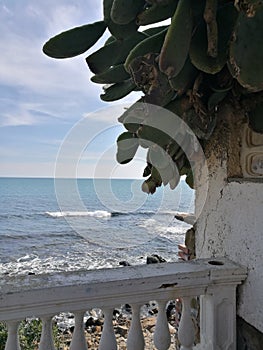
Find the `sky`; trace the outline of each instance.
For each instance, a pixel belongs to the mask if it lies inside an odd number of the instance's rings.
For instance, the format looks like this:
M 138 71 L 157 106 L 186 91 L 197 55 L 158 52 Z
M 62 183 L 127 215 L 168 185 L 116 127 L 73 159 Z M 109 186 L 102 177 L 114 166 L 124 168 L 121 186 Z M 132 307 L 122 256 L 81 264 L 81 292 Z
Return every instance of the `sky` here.
M 42 51 L 43 44 L 51 37 L 65 30 L 102 19 L 102 1 L 86 0 L 0 0 L 0 154 L 0 177 L 52 177 L 58 174 L 63 177 L 75 176 L 80 177 L 99 177 L 140 178 L 145 164 L 143 160 L 144 154 L 139 152 L 134 162 L 124 166 L 118 165 L 115 159 L 116 146 L 114 142 L 123 129 L 116 119 L 124 109 L 139 98 L 138 93 L 133 93 L 119 103 L 107 103 L 100 100 L 99 96 L 103 87 L 90 81 L 91 74 L 85 62 L 85 57 L 98 48 L 110 35 L 106 32 L 98 44 L 84 54 L 71 59 L 57 60 L 45 56 Z M 71 150 L 72 134 L 78 142 L 77 160 L 72 173 L 72 157 L 77 154 L 68 155 L 66 160 L 61 156 Z M 63 172 L 58 172 L 58 162 L 63 165 Z M 79 134 L 83 135 L 80 142 Z

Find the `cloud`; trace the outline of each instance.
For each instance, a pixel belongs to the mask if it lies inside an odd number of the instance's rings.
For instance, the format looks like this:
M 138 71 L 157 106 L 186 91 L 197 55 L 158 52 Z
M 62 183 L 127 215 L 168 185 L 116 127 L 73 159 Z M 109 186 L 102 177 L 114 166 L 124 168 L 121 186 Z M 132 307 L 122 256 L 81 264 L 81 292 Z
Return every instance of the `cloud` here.
M 58 60 L 50 59 L 42 53 L 42 46 L 47 39 L 51 36 L 51 32 L 56 33 L 62 29 L 82 24 L 84 20 L 83 9 L 88 4 L 83 1 L 76 1 L 75 5 L 65 4 L 65 1 L 42 1 L 34 2 L 25 0 L 22 7 L 20 2 L 14 2 L 12 9 L 8 1 L 2 7 L 2 12 L 0 9 L 0 29 L 1 33 L 0 48 L 1 52 L 0 59 L 0 84 L 10 87 L 15 87 L 18 92 L 28 96 L 34 94 L 36 98 L 41 98 L 45 100 L 46 108 L 50 108 L 49 114 L 54 114 L 52 111 L 55 105 L 55 101 L 59 104 L 63 103 L 69 110 L 74 107 L 72 101 L 76 100 L 76 106 L 80 100 L 84 101 L 93 108 L 95 101 L 99 102 L 98 96 L 100 91 L 100 87 L 90 83 L 89 80 L 90 74 L 86 65 L 83 57 L 79 57 L 67 60 Z M 13 117 L 8 124 L 16 124 Z M 27 124 L 28 117 L 25 121 Z
M 23 104 L 19 105 L 13 105 L 11 109 L 9 105 L 8 111 L 0 113 L 0 127 L 11 126 L 32 125 L 36 124 L 37 123 L 36 119 L 33 115 L 29 110 L 27 104 L 23 105 Z
M 98 133 L 109 126 L 118 124 L 116 119 L 124 112 L 124 107 L 128 107 L 141 96 L 141 93 L 132 93 L 120 102 L 109 103 L 101 102 L 99 96 L 102 92 L 102 85 L 92 83 L 89 79 L 91 75 L 85 62 L 85 57 L 98 48 L 109 34 L 108 32 L 93 48 L 83 55 L 72 59 L 60 60 L 51 59 L 43 54 L 42 49 L 43 44 L 52 36 L 70 28 L 102 19 L 102 2 L 98 2 L 95 7 L 93 0 L 75 0 L 74 2 L 66 0 L 11 0 L 0 0 L 0 54 L 0 131 L 1 147 L 0 151 L 1 159 L 0 176 L 53 176 L 56 153 L 65 136 L 83 116 L 87 117 L 87 131 L 81 135 L 84 141 L 96 138 Z M 97 143 L 85 153 L 88 164 L 79 164 L 82 176 L 92 175 L 90 170 L 94 165 L 100 154 L 103 145 L 114 144 L 116 139 L 116 132 L 101 139 L 99 147 Z M 114 151 L 105 161 L 105 169 L 115 162 Z M 105 172 L 101 170 L 102 177 Z

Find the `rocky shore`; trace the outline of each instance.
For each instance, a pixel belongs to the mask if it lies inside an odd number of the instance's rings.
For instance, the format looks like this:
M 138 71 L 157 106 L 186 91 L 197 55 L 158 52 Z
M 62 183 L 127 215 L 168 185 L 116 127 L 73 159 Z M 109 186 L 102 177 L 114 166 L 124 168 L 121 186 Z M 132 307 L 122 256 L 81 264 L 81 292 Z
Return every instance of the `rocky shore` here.
M 113 325 L 119 350 L 126 349 L 126 342 L 131 323 L 132 315 L 132 310 L 130 305 L 126 304 L 117 309 L 115 309 L 113 313 Z M 93 350 L 98 349 L 103 327 L 103 315 L 101 309 L 93 309 L 86 313 L 84 318 L 85 326 L 85 332 L 88 348 Z M 153 342 L 153 336 L 155 329 L 156 320 L 158 311 L 157 305 L 154 301 L 146 304 L 141 308 L 141 323 L 145 341 L 145 350 L 151 350 L 155 349 Z M 55 318 L 55 322 L 59 330 L 59 339 L 63 346 L 60 350 L 68 350 L 69 349 L 72 336 L 74 329 L 74 316 L 70 314 L 61 314 Z M 170 301 L 167 306 L 167 318 L 171 336 L 171 349 L 179 349 L 177 337 L 177 332 L 181 309 L 181 305 L 179 301 Z M 153 264 L 166 262 L 163 258 L 156 254 L 154 254 L 146 257 L 146 264 Z M 130 263 L 126 261 L 120 261 L 119 264 L 125 268 L 125 266 L 130 266 Z
M 85 332 L 88 348 L 93 350 L 98 349 L 101 335 L 103 328 L 103 316 L 101 310 L 94 309 L 87 313 L 84 319 L 85 323 Z M 131 317 L 132 315 L 130 306 L 127 304 L 118 309 L 114 309 L 113 320 L 113 325 L 119 350 L 126 349 L 126 342 L 131 322 Z M 150 302 L 142 307 L 142 316 L 141 321 L 145 342 L 145 350 L 151 350 L 155 349 L 153 342 L 153 336 L 155 328 L 157 313 L 157 306 L 155 302 Z M 71 340 L 74 329 L 73 320 L 73 315 L 67 314 L 61 314 L 55 318 L 55 322 L 59 330 L 58 336 L 61 344 L 63 344 L 60 350 L 69 350 Z M 177 337 L 178 320 L 180 316 L 180 302 L 176 306 L 176 302 L 170 302 L 167 306 L 167 316 L 171 337 L 171 349 L 179 349 Z
M 113 325 L 119 350 L 123 350 L 126 349 L 126 342 L 131 323 L 132 315 L 132 310 L 130 305 L 126 304 L 117 309 L 115 309 L 113 315 Z M 86 313 L 84 318 L 85 326 L 85 332 L 88 348 L 93 350 L 98 349 L 99 343 L 103 328 L 103 315 L 101 309 L 93 309 Z M 153 338 L 158 310 L 157 302 L 151 301 L 143 306 L 141 309 L 141 323 L 144 336 L 146 350 L 152 350 L 156 349 L 153 342 Z M 166 310 L 168 324 L 171 336 L 171 344 L 170 349 L 179 349 L 179 344 L 177 335 L 179 323 L 181 315 L 181 302 L 179 298 L 177 300 L 168 302 Z M 59 339 L 63 345 L 59 350 L 69 350 L 71 340 L 74 329 L 74 316 L 69 314 L 61 314 L 55 318 L 55 322 L 59 330 Z M 163 258 L 156 254 L 154 254 L 146 257 L 146 264 L 153 264 L 166 262 Z M 192 310 L 193 314 L 193 320 L 196 324 L 196 333 L 198 338 L 198 307 L 195 305 Z M 130 266 L 129 262 L 125 261 L 120 261 L 120 266 Z M 189 256 L 180 258 L 183 260 L 188 260 Z M 184 255 L 189 255 L 185 253 Z

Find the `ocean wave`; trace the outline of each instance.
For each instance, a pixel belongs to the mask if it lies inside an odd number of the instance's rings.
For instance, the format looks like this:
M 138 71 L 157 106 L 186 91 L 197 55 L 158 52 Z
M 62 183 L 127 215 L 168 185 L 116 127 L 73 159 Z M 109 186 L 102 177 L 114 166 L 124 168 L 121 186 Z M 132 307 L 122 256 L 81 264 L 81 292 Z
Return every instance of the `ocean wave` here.
M 99 210 L 95 210 L 97 211 L 84 211 L 86 212 L 78 211 L 63 211 L 51 212 L 47 212 L 45 213 L 46 215 L 54 218 L 69 217 L 90 217 L 103 218 L 110 217 L 111 215 L 111 213 L 107 211 Z
M 35 215 L 26 213 L 16 214 L 9 213 L 7 214 L 0 214 L 0 220 L 13 219 L 32 219 L 32 217 L 35 217 L 33 216 Z
M 140 215 L 144 216 L 165 215 L 173 216 L 181 212 L 176 211 L 171 211 L 165 210 L 167 211 L 153 211 L 149 210 L 148 212 L 147 210 L 128 212 L 111 212 L 104 210 L 97 210 L 93 211 L 64 211 L 48 212 L 50 211 L 45 212 L 45 215 L 55 218 L 68 217 L 89 217 L 106 218 L 111 217 L 128 216 L 140 216 Z

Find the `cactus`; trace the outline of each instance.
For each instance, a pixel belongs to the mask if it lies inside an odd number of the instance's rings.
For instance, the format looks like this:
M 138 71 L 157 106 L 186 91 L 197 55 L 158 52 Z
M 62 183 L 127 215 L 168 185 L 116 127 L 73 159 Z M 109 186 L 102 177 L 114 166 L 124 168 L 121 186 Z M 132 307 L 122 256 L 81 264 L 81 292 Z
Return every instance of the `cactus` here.
M 104 21 L 99 21 L 92 24 L 82 25 L 84 26 L 74 28 L 67 31 L 61 33 L 52 38 L 44 44 L 43 48 L 43 52 L 47 55 L 54 58 L 67 58 L 76 56 L 81 54 L 85 52 L 96 43 L 106 30 L 106 25 Z
M 116 156 L 117 160 L 120 164 L 125 164 L 131 161 L 134 157 L 137 151 L 139 145 L 138 140 L 134 134 L 129 132 L 124 132 L 118 137 L 117 142 L 117 147 L 118 147 Z
M 132 77 L 134 81 L 138 88 L 142 90 L 145 94 L 143 100 L 144 102 L 160 106 L 165 105 L 175 96 L 174 92 L 171 88 L 167 77 L 162 73 L 158 69 L 157 58 L 156 54 L 150 53 L 142 57 L 138 57 L 133 60 L 129 66 Z
M 256 9 L 252 17 L 248 17 L 246 13 L 240 12 L 237 23 L 230 46 L 230 55 L 228 65 L 233 76 L 243 87 L 252 92 L 257 92 L 263 90 L 263 53 L 262 49 L 263 45 L 263 29 L 262 25 L 263 21 L 263 3 L 261 6 Z
M 161 72 L 165 73 L 169 78 L 175 77 L 180 72 L 184 65 L 189 52 L 189 48 L 191 40 L 193 27 L 193 22 L 191 6 L 191 0 L 179 0 L 177 8 L 172 18 L 172 22 L 167 31 L 161 51 L 159 61 L 159 65 Z
M 124 62 L 131 49 L 138 43 L 148 37 L 146 34 L 137 32 L 135 34 L 123 40 L 117 40 L 113 41 L 106 45 L 105 45 L 87 57 L 86 60 L 90 70 L 95 74 L 99 74 L 107 70 L 112 66 L 120 64 Z
M 146 8 L 142 12 L 138 14 L 137 19 L 137 24 L 140 25 L 147 25 L 159 22 L 167 19 L 172 17 L 175 11 L 177 6 L 178 0 L 170 0 L 165 4 L 154 3 L 150 6 Z
M 144 148 L 148 148 L 152 145 L 157 145 L 160 147 L 165 148 L 170 141 L 171 141 L 167 134 L 164 133 L 164 132 L 153 127 L 148 125 L 141 125 L 136 133 L 137 137 L 139 138 L 139 142 L 142 147 Z
M 138 57 L 144 56 L 145 54 L 152 53 L 159 53 L 161 49 L 163 42 L 165 36 L 167 31 L 167 27 L 165 29 L 152 36 L 148 37 L 147 37 L 136 45 L 134 47 L 130 52 L 126 59 L 125 64 L 125 68 L 129 73 L 130 69 L 130 65 L 133 60 Z
M 218 33 L 218 44 L 217 55 L 216 57 L 212 57 L 207 54 L 208 47 L 207 38 L 207 29 L 206 22 L 202 19 L 199 24 L 192 39 L 189 52 L 191 61 L 196 68 L 206 73 L 211 74 L 215 74 L 221 71 L 225 65 L 227 61 L 228 57 L 228 47 L 231 36 L 236 22 L 237 12 L 233 4 L 229 3 L 223 7 L 219 8 L 217 15 Z
M 198 70 L 195 68 L 191 62 L 190 58 L 188 57 L 183 67 L 180 72 L 176 75 L 176 77 L 170 79 L 169 81 L 171 86 L 173 90 L 177 91 L 178 95 L 180 95 L 184 94 L 187 90 L 187 89 L 191 87 L 198 74 Z
M 103 72 L 99 74 L 97 74 L 91 77 L 91 81 L 96 83 L 103 84 L 107 84 L 120 83 L 125 80 L 127 80 L 130 76 L 125 69 L 123 64 L 120 64 L 115 66 L 111 66 L 110 68 Z
M 104 17 L 104 21 L 107 25 L 108 28 L 111 34 L 117 39 L 122 40 L 132 35 L 137 31 L 138 27 L 138 26 L 135 20 L 130 22 L 126 24 L 118 24 L 113 21 L 111 17 L 111 12 L 114 0 L 104 0 L 103 3 Z
M 116 23 L 121 25 L 123 24 L 127 24 L 134 20 L 139 12 L 143 9 L 145 2 L 144 0 L 114 0 L 111 8 L 111 12 L 110 14 L 112 21 Z
M 168 26 L 166 25 L 162 25 L 164 26 L 152 27 L 147 29 L 142 32 L 148 35 L 148 36 L 152 36 L 159 33 L 160 32 L 166 29 L 168 29 Z
M 133 79 L 128 79 L 128 80 L 108 86 L 104 87 L 104 93 L 100 95 L 100 98 L 104 101 L 109 102 L 118 100 L 126 96 L 136 88 L 136 86 L 132 80 Z
M 225 103 L 230 103 L 237 109 L 242 108 L 248 117 L 249 126 L 255 131 L 263 133 L 262 117 L 263 71 L 263 6 L 262 1 L 255 0 L 103 0 L 103 20 L 64 32 L 50 39 L 43 47 L 44 53 L 52 57 L 59 58 L 71 57 L 83 53 L 92 47 L 103 34 L 107 28 L 110 34 L 102 46 L 85 59 L 93 75 L 90 81 L 104 85 L 104 93 L 100 96 L 103 101 L 115 101 L 135 90 L 141 90 L 143 94 L 140 100 L 127 109 L 118 119 L 127 130 L 117 140 L 117 161 L 123 164 L 133 160 L 139 146 L 148 149 L 144 174 L 147 178 L 142 186 L 143 192 L 154 193 L 161 184 L 175 188 L 181 175 L 185 175 L 188 185 L 194 187 L 194 175 L 187 157 L 195 154 L 195 142 L 193 136 L 183 126 L 185 122 L 203 145 L 212 135 L 217 122 L 217 110 Z M 164 132 L 161 123 L 166 124 L 164 109 L 179 116 L 184 122 L 177 118 L 171 119 Z M 145 29 L 140 26 L 156 23 L 171 18 L 171 24 L 158 26 Z

